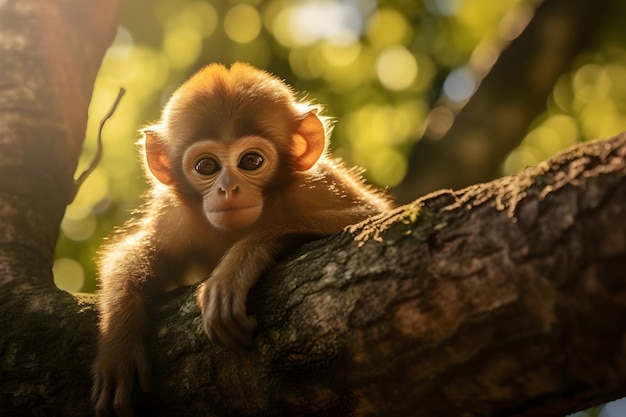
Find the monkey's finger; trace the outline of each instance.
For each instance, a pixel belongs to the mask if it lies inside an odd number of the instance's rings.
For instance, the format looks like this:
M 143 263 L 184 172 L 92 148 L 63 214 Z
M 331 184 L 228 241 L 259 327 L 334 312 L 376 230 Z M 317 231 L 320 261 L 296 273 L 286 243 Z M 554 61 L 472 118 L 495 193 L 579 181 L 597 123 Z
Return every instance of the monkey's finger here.
M 242 350 L 251 344 L 254 327 L 250 329 L 250 320 L 246 314 L 245 303 L 242 304 L 240 299 L 237 298 L 237 294 L 231 292 L 230 297 L 227 298 L 228 302 L 226 303 L 223 311 L 221 311 L 222 315 L 222 323 L 229 337 L 229 347 L 235 347 L 239 350 Z
M 252 343 L 254 332 L 257 326 L 257 322 L 255 318 L 247 315 L 245 309 L 242 311 L 232 313 L 233 324 L 228 328 L 232 329 L 232 334 L 239 344 L 243 346 L 248 346 Z
M 227 295 L 231 291 L 218 291 L 215 287 L 210 293 L 209 297 L 208 308 L 205 312 L 205 317 L 203 318 L 205 330 L 210 340 L 218 345 L 241 352 L 244 340 L 237 340 L 243 337 L 237 334 L 236 326 L 232 319 L 232 304 L 231 297 Z
M 215 291 L 210 291 L 205 284 L 204 292 L 203 292 L 205 303 L 202 320 L 203 329 L 211 341 L 219 345 L 223 346 L 224 335 L 224 331 L 221 327 L 220 311 L 221 309 L 221 301 Z

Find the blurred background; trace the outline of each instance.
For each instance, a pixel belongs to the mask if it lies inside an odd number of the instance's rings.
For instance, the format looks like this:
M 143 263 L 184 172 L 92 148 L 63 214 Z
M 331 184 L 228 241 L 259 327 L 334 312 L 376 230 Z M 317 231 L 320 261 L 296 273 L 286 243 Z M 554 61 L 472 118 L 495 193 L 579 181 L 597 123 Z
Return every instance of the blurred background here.
M 123 223 L 141 203 L 145 185 L 135 148 L 139 128 L 159 118 L 161 107 L 178 85 L 205 64 L 216 61 L 228 64 L 239 60 L 249 62 L 286 80 L 303 97 L 324 105 L 326 114 L 336 119 L 331 151 L 351 164 L 364 167 L 367 180 L 379 186 L 389 188 L 402 204 L 441 188 L 456 188 L 514 173 L 580 141 L 611 136 L 626 129 L 626 2 L 603 0 L 247 0 L 136 0 L 123 2 L 117 36 L 104 59 L 93 94 L 86 138 L 78 172 L 82 171 L 94 154 L 98 125 L 123 86 L 128 92 L 104 129 L 104 158 L 82 187 L 75 201 L 68 207 L 61 228 L 55 271 L 61 289 L 89 292 L 95 290 L 94 258 L 104 236 Z
M 141 203 L 145 185 L 135 149 L 138 128 L 159 118 L 160 108 L 178 85 L 205 64 L 216 61 L 228 64 L 238 60 L 249 62 L 286 80 L 303 97 L 324 105 L 326 114 L 336 119 L 331 151 L 349 164 L 364 166 L 367 181 L 390 189 L 402 204 L 441 188 L 456 188 L 514 173 L 580 141 L 611 136 L 626 129 L 626 2 L 606 0 L 223 0 L 136 0 L 123 2 L 117 36 L 104 59 L 96 84 L 90 108 L 90 119 L 78 172 L 82 171 L 94 154 L 98 125 L 123 86 L 128 92 L 104 130 L 104 158 L 82 187 L 75 201 L 68 207 L 62 225 L 54 269 L 56 284 L 67 291 L 95 291 L 94 257 L 104 237 L 130 217 Z M 577 415 L 614 417 L 609 406 Z

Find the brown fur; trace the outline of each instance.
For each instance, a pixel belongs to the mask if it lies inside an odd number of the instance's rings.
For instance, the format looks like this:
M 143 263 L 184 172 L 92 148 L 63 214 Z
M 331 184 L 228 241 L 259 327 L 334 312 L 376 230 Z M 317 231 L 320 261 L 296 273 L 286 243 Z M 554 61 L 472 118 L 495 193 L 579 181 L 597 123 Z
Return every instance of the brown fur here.
M 103 249 L 100 264 L 100 337 L 94 369 L 94 397 L 97 417 L 108 416 L 113 408 L 120 417 L 132 416 L 130 400 L 133 379 L 136 371 L 142 389 L 150 390 L 150 373 L 142 338 L 146 322 L 145 297 L 202 280 L 197 295 L 204 329 L 211 340 L 228 348 L 241 349 L 252 342 L 256 321 L 245 313 L 247 293 L 279 254 L 292 250 L 304 237 L 333 235 L 349 225 L 390 209 L 392 205 L 387 195 L 366 185 L 359 174 L 326 156 L 329 128 L 328 120 L 320 116 L 318 108 L 296 100 L 290 88 L 273 76 L 245 64 L 234 64 L 230 69 L 214 64 L 204 68 L 178 89 L 165 107 L 161 121 L 144 130 L 146 172 L 152 184 L 150 195 L 142 213 L 114 237 Z M 241 169 L 237 160 L 251 150 L 263 156 L 263 163 L 258 170 Z M 194 164 L 206 157 L 219 159 L 220 171 L 213 175 L 198 174 Z M 240 210 L 240 206 L 257 208 Z

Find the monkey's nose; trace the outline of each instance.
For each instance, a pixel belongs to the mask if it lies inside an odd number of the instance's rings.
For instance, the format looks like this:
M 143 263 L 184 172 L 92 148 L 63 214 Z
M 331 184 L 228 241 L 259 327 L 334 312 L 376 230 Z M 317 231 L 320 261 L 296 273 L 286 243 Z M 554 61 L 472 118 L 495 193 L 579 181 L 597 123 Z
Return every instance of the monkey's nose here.
M 239 187 L 236 185 L 232 185 L 234 186 L 221 186 L 219 187 L 219 191 L 224 194 L 226 198 L 231 198 L 234 194 L 238 192 Z

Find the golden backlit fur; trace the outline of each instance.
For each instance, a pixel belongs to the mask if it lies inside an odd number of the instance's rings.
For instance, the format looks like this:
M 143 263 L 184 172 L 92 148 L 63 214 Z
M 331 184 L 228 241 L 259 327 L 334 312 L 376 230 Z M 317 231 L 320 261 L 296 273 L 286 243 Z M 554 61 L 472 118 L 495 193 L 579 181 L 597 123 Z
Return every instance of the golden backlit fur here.
M 303 240 L 335 234 L 347 226 L 392 208 L 391 200 L 386 194 L 365 184 L 359 174 L 327 156 L 329 120 L 320 116 L 318 107 L 296 100 L 291 89 L 278 79 L 249 65 L 238 63 L 229 68 L 215 64 L 203 68 L 176 91 L 165 107 L 161 120 L 144 130 L 143 150 L 147 175 L 152 185 L 148 200 L 140 214 L 110 240 L 103 250 L 100 262 L 100 337 L 95 365 L 93 397 L 98 417 L 111 415 L 113 410 L 121 417 L 132 417 L 131 396 L 133 380 L 137 372 L 142 390 L 150 389 L 150 372 L 142 338 L 146 322 L 145 299 L 153 294 L 201 281 L 196 294 L 204 329 L 211 341 L 238 351 L 252 343 L 257 321 L 246 313 L 247 293 L 279 255 L 295 249 Z

